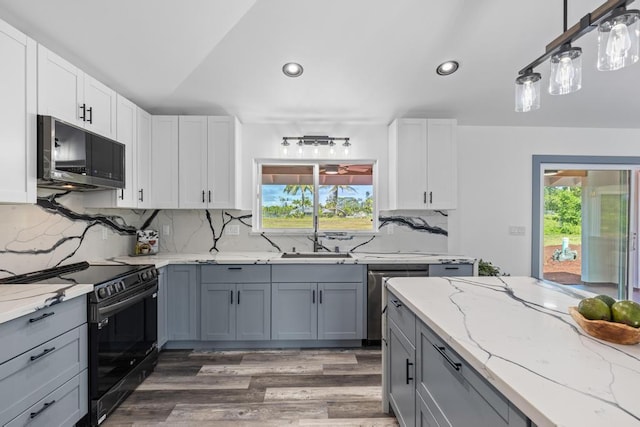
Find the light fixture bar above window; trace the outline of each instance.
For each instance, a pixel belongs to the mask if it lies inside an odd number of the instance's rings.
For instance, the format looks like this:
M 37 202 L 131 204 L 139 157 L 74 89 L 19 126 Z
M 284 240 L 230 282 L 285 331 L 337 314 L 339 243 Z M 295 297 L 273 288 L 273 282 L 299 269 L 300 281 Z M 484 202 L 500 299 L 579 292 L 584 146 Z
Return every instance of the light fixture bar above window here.
M 314 136 L 304 135 L 306 136 L 287 137 L 283 137 L 282 145 L 289 145 L 289 141 L 293 141 L 298 145 L 317 145 L 324 146 L 329 145 L 331 146 L 336 144 L 336 141 L 343 141 L 343 146 L 349 146 L 351 145 L 349 137 L 340 137 L 318 136 Z

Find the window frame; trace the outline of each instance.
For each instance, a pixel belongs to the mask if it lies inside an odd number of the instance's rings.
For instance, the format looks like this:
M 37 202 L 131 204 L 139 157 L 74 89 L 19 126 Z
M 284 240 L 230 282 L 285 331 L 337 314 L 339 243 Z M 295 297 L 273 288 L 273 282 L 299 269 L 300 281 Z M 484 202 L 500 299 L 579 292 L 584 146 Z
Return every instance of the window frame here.
M 373 201 L 372 226 L 371 230 L 317 230 L 319 234 L 344 233 L 351 235 L 370 235 L 378 233 L 379 222 L 378 197 L 378 165 L 377 160 L 367 159 L 350 160 L 346 159 L 254 159 L 254 169 L 253 184 L 254 195 L 252 205 L 252 232 L 261 234 L 298 235 L 308 235 L 318 228 L 319 214 L 319 197 L 320 165 L 327 164 L 347 163 L 352 164 L 365 164 L 372 165 L 372 195 Z M 313 198 L 313 212 L 312 227 L 301 229 L 288 228 L 282 229 L 271 228 L 267 229 L 262 228 L 262 169 L 263 165 L 272 166 L 313 166 L 313 183 L 314 187 Z

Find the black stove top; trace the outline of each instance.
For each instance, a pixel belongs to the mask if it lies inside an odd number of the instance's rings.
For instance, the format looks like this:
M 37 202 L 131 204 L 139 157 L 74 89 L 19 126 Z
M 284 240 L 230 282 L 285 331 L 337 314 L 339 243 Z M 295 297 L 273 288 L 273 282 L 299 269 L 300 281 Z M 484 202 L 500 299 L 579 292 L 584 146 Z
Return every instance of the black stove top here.
M 91 264 L 83 262 L 47 269 L 0 279 L 0 284 L 94 284 L 94 292 L 90 295 L 90 299 L 97 302 L 132 293 L 137 288 L 144 288 L 157 277 L 157 271 L 153 265 L 123 265 L 115 264 L 111 265 Z

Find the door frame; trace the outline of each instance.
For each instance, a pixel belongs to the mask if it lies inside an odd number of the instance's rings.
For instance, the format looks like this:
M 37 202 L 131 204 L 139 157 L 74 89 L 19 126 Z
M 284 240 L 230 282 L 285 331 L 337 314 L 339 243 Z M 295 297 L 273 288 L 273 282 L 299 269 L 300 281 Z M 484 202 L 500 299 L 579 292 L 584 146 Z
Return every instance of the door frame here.
M 562 155 L 532 155 L 532 197 L 531 252 L 531 276 L 542 280 L 541 258 L 543 217 L 541 209 L 543 205 L 542 180 L 542 165 L 547 164 L 561 164 L 581 166 L 620 166 L 620 169 L 640 168 L 640 157 L 636 156 L 584 156 Z M 629 238 L 632 239 L 637 234 L 638 214 L 638 209 L 636 205 L 639 201 L 636 181 L 638 177 L 638 173 L 631 173 L 629 192 L 630 197 L 629 204 Z M 628 277 L 626 287 L 628 293 L 637 275 L 638 255 L 634 254 L 632 258 L 631 253 L 635 245 L 635 241 L 628 241 L 628 261 L 633 261 L 628 263 L 627 273 Z

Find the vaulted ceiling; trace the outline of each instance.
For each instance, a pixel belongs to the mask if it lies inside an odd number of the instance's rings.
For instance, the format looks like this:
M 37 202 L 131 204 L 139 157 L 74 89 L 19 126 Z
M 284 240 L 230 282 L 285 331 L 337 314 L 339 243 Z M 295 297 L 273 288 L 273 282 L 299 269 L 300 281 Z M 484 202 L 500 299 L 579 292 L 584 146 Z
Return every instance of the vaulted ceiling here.
M 597 51 L 595 30 L 575 43 L 583 48 L 583 89 L 574 94 L 559 97 L 543 93 L 541 110 L 530 113 L 515 113 L 513 84 L 517 71 L 544 52 L 544 46 L 562 32 L 562 0 L 268 0 L 0 0 L 0 17 L 153 113 L 180 114 L 232 114 L 247 122 L 339 121 L 343 122 L 388 123 L 395 117 L 453 117 L 462 124 L 479 125 L 622 127 L 640 128 L 640 64 L 614 72 L 597 72 L 595 65 Z M 569 26 L 601 4 L 604 0 L 569 1 Z M 446 59 L 457 59 L 462 65 L 456 74 L 445 77 L 436 76 L 435 67 Z M 304 66 L 304 75 L 293 80 L 281 73 L 283 63 L 294 60 Z M 548 83 L 548 62 L 536 70 L 543 74 L 543 89 Z

